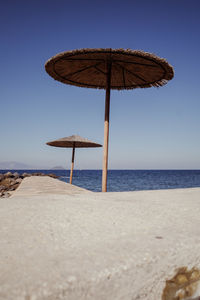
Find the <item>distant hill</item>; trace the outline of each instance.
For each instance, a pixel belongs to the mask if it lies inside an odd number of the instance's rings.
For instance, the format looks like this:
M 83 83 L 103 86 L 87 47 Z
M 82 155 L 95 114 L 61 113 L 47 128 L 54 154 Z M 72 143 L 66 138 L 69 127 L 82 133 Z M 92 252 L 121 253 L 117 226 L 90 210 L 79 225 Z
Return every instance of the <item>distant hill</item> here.
M 22 169 L 33 169 L 33 167 L 29 165 L 22 163 L 13 161 L 10 161 L 6 162 L 0 162 L 0 169 L 3 170 L 7 169 L 11 170 Z
M 50 169 L 53 170 L 64 170 L 66 169 L 61 166 L 56 166 Z

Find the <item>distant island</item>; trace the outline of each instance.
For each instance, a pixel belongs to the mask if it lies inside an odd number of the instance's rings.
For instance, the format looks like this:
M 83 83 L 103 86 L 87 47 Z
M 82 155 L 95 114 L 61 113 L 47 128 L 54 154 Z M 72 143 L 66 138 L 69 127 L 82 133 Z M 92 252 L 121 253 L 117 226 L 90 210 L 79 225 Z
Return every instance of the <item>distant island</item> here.
M 30 165 L 25 164 L 23 163 L 12 161 L 9 161 L 5 162 L 0 162 L 0 169 L 3 170 L 14 170 L 23 169 L 21 170 L 25 169 L 24 170 L 28 169 L 32 169 L 34 168 Z
M 51 170 L 64 170 L 66 169 L 61 166 L 56 166 L 50 169 Z

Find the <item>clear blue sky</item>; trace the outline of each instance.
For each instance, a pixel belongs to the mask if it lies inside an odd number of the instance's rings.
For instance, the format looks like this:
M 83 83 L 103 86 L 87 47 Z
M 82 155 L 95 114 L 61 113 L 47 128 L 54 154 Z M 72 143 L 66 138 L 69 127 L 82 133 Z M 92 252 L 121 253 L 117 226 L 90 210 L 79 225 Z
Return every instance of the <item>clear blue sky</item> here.
M 45 142 L 73 134 L 77 134 L 103 144 L 104 122 L 104 105 L 105 91 L 81 88 L 63 84 L 54 80 L 45 72 L 44 65 L 49 58 L 60 52 L 83 48 L 127 48 L 147 51 L 164 58 L 174 67 L 175 77 L 164 87 L 111 92 L 109 159 L 109 169 L 200 169 L 200 76 L 199 72 L 200 34 L 200 0 L 177 0 L 157 1 L 141 0 L 66 1 L 60 0 L 20 1 L 8 0 L 1 3 L 0 22 L 0 85 L 0 142 L 0 161 L 17 161 L 41 168 L 50 168 L 57 165 L 70 168 L 71 150 L 46 146 Z M 102 148 L 98 149 L 78 149 L 76 153 L 76 168 L 102 168 Z

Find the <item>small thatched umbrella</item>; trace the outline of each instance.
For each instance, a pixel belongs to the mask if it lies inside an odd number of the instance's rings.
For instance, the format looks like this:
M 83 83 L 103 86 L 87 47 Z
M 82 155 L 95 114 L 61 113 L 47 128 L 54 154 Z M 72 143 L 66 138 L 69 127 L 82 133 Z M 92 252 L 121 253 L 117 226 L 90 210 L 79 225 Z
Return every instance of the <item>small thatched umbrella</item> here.
M 161 86 L 167 83 L 167 81 L 173 78 L 173 68 L 169 65 L 165 59 L 162 59 L 152 54 L 141 51 L 137 51 L 118 49 L 83 49 L 65 52 L 64 52 L 57 55 L 48 60 L 45 66 L 47 73 L 55 79 L 64 83 L 82 87 L 106 89 L 105 113 L 104 134 L 104 154 L 103 165 L 102 188 L 104 192 L 107 190 L 107 176 L 108 154 L 109 119 L 110 99 L 110 89 L 115 89 L 120 90 L 125 89 L 146 88 L 154 86 L 157 87 Z
M 95 143 L 85 138 L 83 138 L 77 135 L 71 135 L 73 136 L 66 137 L 46 143 L 48 145 L 57 147 L 72 148 L 72 160 L 71 165 L 70 180 L 70 184 L 72 184 L 72 180 L 74 164 L 75 150 L 75 148 L 87 148 L 102 147 L 102 145 L 100 144 Z

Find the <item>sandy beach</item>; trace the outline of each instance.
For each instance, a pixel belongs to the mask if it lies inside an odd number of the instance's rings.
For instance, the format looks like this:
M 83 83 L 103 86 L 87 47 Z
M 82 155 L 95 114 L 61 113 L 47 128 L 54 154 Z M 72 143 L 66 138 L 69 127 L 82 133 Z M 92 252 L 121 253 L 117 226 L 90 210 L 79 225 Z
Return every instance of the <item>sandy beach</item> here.
M 21 185 L 10 198 L 0 199 L 0 238 L 1 242 L 0 253 L 0 300 L 29 299 L 126 299 L 146 299 L 150 300 L 159 299 L 165 300 L 176 299 L 192 299 L 200 296 L 199 289 L 200 251 L 200 188 L 186 189 L 109 193 L 95 193 L 70 185 L 49 177 L 30 177 L 24 179 Z M 177 283 L 177 288 L 171 288 L 168 281 L 173 278 Z

